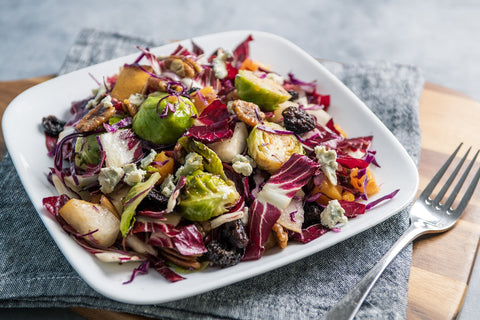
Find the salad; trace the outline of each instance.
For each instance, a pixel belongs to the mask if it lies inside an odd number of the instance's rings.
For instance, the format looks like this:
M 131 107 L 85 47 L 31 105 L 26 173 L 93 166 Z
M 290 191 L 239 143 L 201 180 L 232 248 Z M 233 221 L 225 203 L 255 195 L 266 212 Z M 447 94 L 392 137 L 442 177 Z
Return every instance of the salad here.
M 137 59 L 122 66 L 118 73 L 96 81 L 97 85 L 91 96 L 71 104 L 71 118 L 63 120 L 51 115 L 42 119 L 48 153 L 54 159 L 47 178 L 59 195 L 43 198 L 43 205 L 78 244 L 103 262 L 139 262 L 126 284 L 153 268 L 170 281 L 182 280 L 188 272 L 200 271 L 208 267 L 226 268 L 248 260 L 260 259 L 266 250 L 275 247 L 285 248 L 291 242 L 307 243 L 330 231 L 339 232 L 344 224 L 378 204 L 394 197 L 398 190 L 385 194 L 372 202 L 368 198 L 381 190 L 370 167 L 378 166 L 372 147 L 372 136 L 350 138 L 329 114 L 330 95 L 318 91 L 316 82 L 298 79 L 292 72 L 283 77 L 264 62 L 251 59 L 249 44 L 254 39 L 250 36 L 233 49 L 220 48 L 209 54 L 192 41 L 192 49 L 179 45 L 169 56 L 156 56 L 148 48 L 141 48 Z

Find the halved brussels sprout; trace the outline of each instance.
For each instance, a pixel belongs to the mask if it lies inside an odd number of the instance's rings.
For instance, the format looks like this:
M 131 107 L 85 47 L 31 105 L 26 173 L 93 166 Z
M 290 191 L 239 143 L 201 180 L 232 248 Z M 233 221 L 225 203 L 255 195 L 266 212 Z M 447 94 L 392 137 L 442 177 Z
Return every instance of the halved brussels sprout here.
M 185 136 L 179 139 L 178 142 L 188 153 L 195 152 L 203 157 L 203 165 L 205 170 L 211 173 L 218 175 L 223 179 L 228 182 L 229 179 L 226 176 L 223 169 L 223 165 L 221 160 L 215 152 L 204 144 L 193 139 Z
M 186 184 L 180 196 L 180 200 L 178 206 L 179 213 L 185 218 L 192 221 L 205 221 L 211 218 L 222 214 L 228 211 L 228 207 L 236 203 L 239 197 L 234 185 L 230 185 L 223 179 L 220 176 L 199 170 L 197 170 L 187 177 Z
M 75 164 L 77 167 L 86 170 L 88 165 L 94 165 L 98 163 L 100 159 L 99 154 L 100 147 L 96 135 L 89 135 L 89 136 L 77 138 L 75 144 Z
M 291 95 L 279 84 L 271 79 L 267 78 L 260 78 L 252 72 L 247 70 L 240 70 L 235 78 L 235 86 L 240 99 L 257 104 L 261 109 L 263 111 L 272 111 L 278 108 L 279 104 L 290 99 Z
M 269 122 L 265 122 L 264 124 L 255 126 L 250 133 L 247 139 L 248 154 L 253 158 L 259 168 L 264 170 L 272 174 L 276 173 L 281 167 L 294 153 L 303 154 L 303 148 L 299 140 L 292 134 L 276 133 L 273 131 L 285 132 L 285 129 L 281 126 L 275 123 Z M 262 129 L 262 126 L 267 128 Z
M 155 92 L 148 97 L 142 104 L 133 119 L 132 128 L 137 135 L 146 140 L 158 144 L 173 144 L 187 129 L 191 127 L 194 121 L 193 116 L 198 113 L 193 103 L 187 97 L 182 97 L 170 96 L 166 93 Z M 164 117 L 160 116 L 168 104 L 175 106 L 175 112 L 168 110 Z

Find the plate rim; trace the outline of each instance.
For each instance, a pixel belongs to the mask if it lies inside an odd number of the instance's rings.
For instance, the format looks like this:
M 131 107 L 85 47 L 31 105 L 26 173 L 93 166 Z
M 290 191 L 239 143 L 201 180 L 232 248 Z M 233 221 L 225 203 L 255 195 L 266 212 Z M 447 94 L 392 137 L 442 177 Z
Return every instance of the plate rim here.
M 135 304 L 153 304 L 177 300 L 238 282 L 267 272 L 311 255 L 326 249 L 379 224 L 396 214 L 389 215 L 372 225 L 361 228 L 354 234 L 346 238 L 341 238 L 325 248 L 305 254 L 301 253 L 292 254 L 289 259 L 284 259 L 282 264 L 277 265 L 270 263 L 267 267 L 257 268 L 255 272 L 247 274 L 243 273 L 232 277 L 235 279 L 228 279 L 228 283 L 220 282 L 200 288 L 193 292 L 187 292 L 183 295 L 178 295 L 170 299 L 166 298 L 161 299 L 153 297 L 149 299 L 139 299 L 125 298 L 125 296 L 106 292 L 84 273 L 85 270 L 81 269 L 69 259 L 70 253 L 64 252 L 64 247 L 59 244 L 56 236 L 51 229 L 44 209 L 39 211 L 39 206 L 33 201 L 32 196 L 35 191 L 31 190 L 31 186 L 24 173 L 25 167 L 24 160 L 15 152 L 11 126 L 8 120 L 14 117 L 15 108 L 22 100 L 27 99 L 29 95 L 34 95 L 45 87 L 61 82 L 64 78 L 73 74 L 80 74 L 103 65 L 111 65 L 139 54 L 130 54 L 87 67 L 52 79 L 28 89 L 13 99 L 6 109 L 2 121 L 2 129 L 7 149 L 29 198 L 49 233 L 58 247 L 69 263 L 88 285 L 98 292 L 107 297 L 118 301 Z M 346 86 L 316 59 L 309 55 L 299 47 L 283 37 L 267 32 L 251 30 L 236 30 L 204 35 L 156 47 L 151 49 L 154 52 L 161 48 L 172 46 L 182 43 L 220 36 L 240 35 L 245 36 L 249 34 L 262 36 L 271 38 L 281 42 L 301 52 L 303 57 L 307 54 L 310 62 L 317 64 L 329 78 L 343 89 L 343 91 L 362 106 L 362 111 L 367 113 L 377 121 L 384 131 L 388 132 L 396 143 L 396 148 L 402 155 L 407 166 L 413 170 L 415 180 L 413 184 L 407 200 L 398 208 L 397 213 L 404 209 L 414 200 L 419 182 L 418 170 L 414 162 L 397 139 L 391 132 L 365 104 Z

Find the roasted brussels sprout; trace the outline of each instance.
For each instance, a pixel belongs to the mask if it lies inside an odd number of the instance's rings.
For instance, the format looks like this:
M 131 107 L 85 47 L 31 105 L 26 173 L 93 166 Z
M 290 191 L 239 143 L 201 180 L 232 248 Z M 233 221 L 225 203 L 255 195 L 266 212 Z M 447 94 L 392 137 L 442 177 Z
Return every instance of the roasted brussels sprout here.
M 270 122 L 265 122 L 264 124 L 255 126 L 250 133 L 247 139 L 248 153 L 254 160 L 258 167 L 272 174 L 276 173 L 280 168 L 294 153 L 303 154 L 303 149 L 301 144 L 294 134 L 286 134 L 284 128 L 277 124 Z
M 278 108 L 278 104 L 279 104 L 288 100 L 292 97 L 281 85 L 269 78 L 260 78 L 252 72 L 247 70 L 240 70 L 235 78 L 235 85 L 239 98 L 246 101 L 255 103 L 260 107 L 262 111 L 272 111 Z
M 86 169 L 88 165 L 96 165 L 99 161 L 99 150 L 100 148 L 97 139 L 97 135 L 89 135 L 89 136 L 77 138 L 75 144 L 75 165 L 79 168 Z
M 239 197 L 234 185 L 229 184 L 218 175 L 207 172 L 197 170 L 187 177 L 186 184 L 180 196 L 180 200 L 178 206 L 179 213 L 185 218 L 192 221 L 205 221 L 228 211 L 227 208 L 235 203 Z
M 134 132 L 143 139 L 158 144 L 173 144 L 186 130 L 192 126 L 197 111 L 193 103 L 187 97 L 179 97 L 165 93 L 155 92 L 150 95 L 142 104 L 133 119 L 132 127 Z

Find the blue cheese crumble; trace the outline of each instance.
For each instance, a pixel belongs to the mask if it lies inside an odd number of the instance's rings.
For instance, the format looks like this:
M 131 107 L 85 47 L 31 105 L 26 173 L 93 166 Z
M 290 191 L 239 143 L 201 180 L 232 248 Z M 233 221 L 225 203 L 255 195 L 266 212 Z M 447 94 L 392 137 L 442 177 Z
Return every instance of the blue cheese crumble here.
M 231 55 L 231 53 L 219 49 L 217 53 L 217 55 L 213 60 L 213 69 L 215 76 L 219 79 L 223 79 L 228 76 L 228 71 L 226 65 L 226 61 Z
M 177 171 L 175 175 L 176 179 L 178 179 L 182 176 L 187 176 L 197 170 L 203 170 L 203 157 L 197 153 L 193 152 L 189 152 L 185 158 L 185 164 L 180 167 Z
M 109 167 L 105 168 L 101 168 L 98 178 L 101 188 L 100 187 L 101 192 L 107 194 L 113 192 L 113 191 L 115 187 L 120 181 L 124 175 L 124 172 L 122 168 L 116 167 Z
M 131 163 L 124 166 L 123 169 L 125 174 L 124 178 L 124 182 L 131 186 L 135 185 L 137 183 L 142 182 L 146 174 L 146 170 L 139 169 L 135 166 L 136 165 Z
M 326 150 L 324 146 L 316 146 L 314 149 L 318 162 L 321 166 L 322 171 L 330 181 L 332 185 L 337 185 L 337 179 L 336 172 L 338 165 L 336 161 L 337 155 L 335 150 Z
M 239 154 L 232 159 L 232 167 L 234 171 L 245 176 L 249 176 L 252 174 L 253 170 L 256 166 L 255 162 L 252 158 L 247 155 L 244 156 Z
M 150 165 L 154 160 L 157 154 L 155 150 L 152 149 L 148 155 L 142 159 L 140 163 L 140 167 L 143 169 L 146 169 L 148 165 Z
M 348 222 L 348 218 L 344 215 L 345 211 L 341 206 L 337 200 L 330 200 L 326 208 L 321 212 L 320 216 L 321 220 L 321 224 L 331 229 L 338 224 L 343 224 Z
M 169 197 L 173 194 L 173 192 L 175 189 L 174 176 L 171 174 L 169 174 L 162 183 L 160 187 L 161 192 L 164 196 Z

